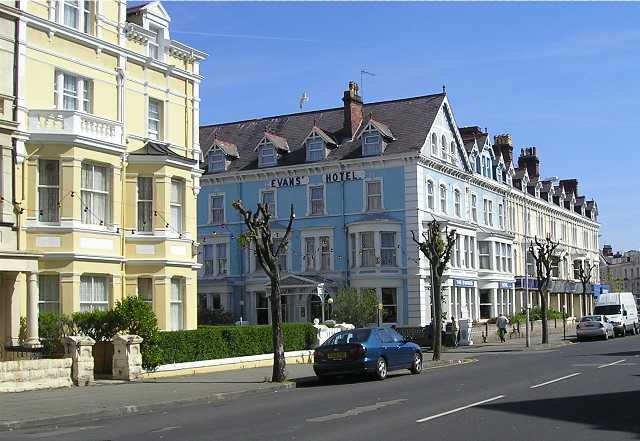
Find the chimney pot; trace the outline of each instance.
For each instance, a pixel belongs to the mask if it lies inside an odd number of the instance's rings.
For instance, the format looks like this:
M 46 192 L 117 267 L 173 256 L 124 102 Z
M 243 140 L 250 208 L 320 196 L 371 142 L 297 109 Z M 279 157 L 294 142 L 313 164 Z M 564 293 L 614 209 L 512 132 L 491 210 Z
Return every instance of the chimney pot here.
M 363 118 L 363 104 L 362 99 L 359 95 L 359 85 L 354 81 L 350 81 L 348 90 L 344 92 L 343 100 L 344 104 L 344 120 L 343 129 L 347 137 L 352 137 L 361 125 Z

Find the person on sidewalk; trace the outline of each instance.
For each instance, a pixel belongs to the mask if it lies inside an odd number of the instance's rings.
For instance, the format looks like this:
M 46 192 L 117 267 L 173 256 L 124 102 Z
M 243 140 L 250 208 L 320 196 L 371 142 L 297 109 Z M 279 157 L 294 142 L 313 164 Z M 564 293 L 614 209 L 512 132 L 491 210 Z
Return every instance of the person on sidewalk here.
M 500 338 L 501 342 L 505 343 L 505 336 L 507 332 L 507 326 L 509 322 L 508 318 L 502 313 L 501 312 L 496 321 L 496 323 L 498 330 L 498 334 Z
M 458 326 L 456 320 L 454 316 L 452 316 L 451 318 L 451 322 L 452 342 L 453 346 L 456 347 L 458 346 L 458 342 L 459 332 Z

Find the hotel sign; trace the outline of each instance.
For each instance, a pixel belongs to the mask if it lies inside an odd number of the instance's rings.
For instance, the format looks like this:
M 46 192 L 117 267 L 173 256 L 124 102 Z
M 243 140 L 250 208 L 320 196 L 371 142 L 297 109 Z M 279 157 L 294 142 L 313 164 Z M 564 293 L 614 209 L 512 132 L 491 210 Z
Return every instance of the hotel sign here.
M 357 171 L 345 171 L 323 174 L 323 183 L 333 183 L 345 181 L 352 181 L 364 179 L 366 173 L 362 170 Z M 309 176 L 295 176 L 293 177 L 285 177 L 272 179 L 269 185 L 273 188 L 293 187 L 307 185 L 309 184 Z

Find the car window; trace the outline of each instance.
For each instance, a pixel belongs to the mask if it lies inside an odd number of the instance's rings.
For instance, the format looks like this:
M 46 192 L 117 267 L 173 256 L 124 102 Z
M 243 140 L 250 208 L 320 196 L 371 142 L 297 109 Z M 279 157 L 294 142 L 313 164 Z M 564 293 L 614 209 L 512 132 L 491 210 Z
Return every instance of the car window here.
M 387 331 L 392 337 L 394 342 L 400 343 L 404 342 L 404 340 L 403 336 L 399 334 L 396 330 L 392 329 L 387 329 Z
M 389 332 L 391 330 L 386 329 L 383 329 L 379 330 L 379 335 L 382 343 L 393 343 L 394 339 L 393 335 Z
M 323 345 L 334 345 L 354 343 L 359 343 L 366 342 L 369 338 L 371 331 L 367 329 L 359 329 L 357 330 L 352 330 L 340 332 L 336 334 L 327 340 Z
M 620 305 L 599 305 L 601 306 L 596 306 L 594 311 L 596 314 L 605 315 L 611 315 L 620 314 L 621 310 Z

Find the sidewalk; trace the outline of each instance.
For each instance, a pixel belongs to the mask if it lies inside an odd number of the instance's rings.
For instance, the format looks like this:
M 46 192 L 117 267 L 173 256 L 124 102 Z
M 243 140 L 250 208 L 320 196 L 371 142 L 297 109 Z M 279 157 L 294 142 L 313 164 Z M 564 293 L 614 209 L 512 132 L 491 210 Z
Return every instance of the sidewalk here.
M 0 395 L 0 431 L 89 420 L 95 418 L 115 417 L 130 414 L 191 405 L 229 399 L 252 394 L 270 393 L 317 381 L 311 364 L 291 364 L 287 366 L 289 382 L 284 384 L 270 383 L 272 367 L 264 367 L 194 375 L 152 379 L 134 383 L 107 381 L 100 381 L 94 386 L 35 391 L 18 393 L 6 393 Z M 435 364 L 425 354 L 424 369 L 455 366 L 474 361 L 453 353 L 444 353 L 441 362 Z
M 520 338 L 508 339 L 504 343 L 493 341 L 482 343 L 482 340 L 478 341 L 474 340 L 474 345 L 470 346 L 459 346 L 455 348 L 445 347 L 445 354 L 449 354 L 453 357 L 465 354 L 500 353 L 548 350 L 571 344 L 576 340 L 575 333 L 567 334 L 565 341 L 562 334 L 553 334 L 549 333 L 549 343 L 545 345 L 541 344 L 541 336 L 537 335 L 531 337 L 531 345 L 528 349 L 526 346 L 526 338 Z

